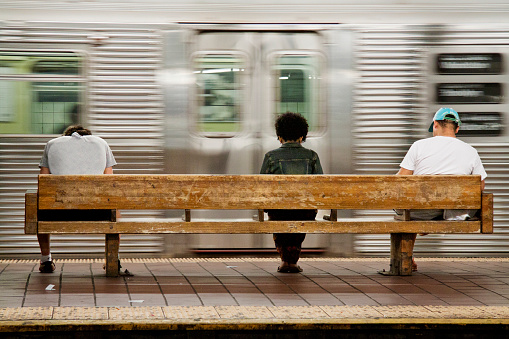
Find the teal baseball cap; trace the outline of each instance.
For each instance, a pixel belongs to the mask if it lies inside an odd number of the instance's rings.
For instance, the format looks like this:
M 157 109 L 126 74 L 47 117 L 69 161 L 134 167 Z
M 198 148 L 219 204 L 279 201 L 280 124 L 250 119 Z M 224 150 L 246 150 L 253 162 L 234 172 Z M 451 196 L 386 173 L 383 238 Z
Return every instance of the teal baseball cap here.
M 459 115 L 454 109 L 450 108 L 440 108 L 435 114 L 432 122 L 428 130 L 429 132 L 433 132 L 433 122 L 435 121 L 448 120 L 457 123 L 459 127 L 461 125 L 461 121 L 460 120 Z

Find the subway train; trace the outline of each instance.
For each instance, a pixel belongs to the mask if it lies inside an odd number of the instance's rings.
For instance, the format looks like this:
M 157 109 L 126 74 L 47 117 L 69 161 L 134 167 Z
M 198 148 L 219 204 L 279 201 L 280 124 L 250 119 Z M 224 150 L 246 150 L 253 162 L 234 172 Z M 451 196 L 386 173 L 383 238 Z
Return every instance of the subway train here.
M 23 234 L 25 190 L 36 188 L 39 161 L 46 141 L 59 136 L 67 125 L 80 122 L 109 143 L 118 163 L 113 170 L 118 174 L 259 174 L 264 153 L 279 146 L 273 125 L 276 115 L 289 111 L 301 113 L 309 122 L 310 130 L 305 146 L 318 152 L 325 174 L 395 174 L 404 155 L 413 141 L 430 136 L 427 130 L 434 112 L 441 107 L 453 107 L 459 112 L 463 123 L 458 137 L 476 147 L 487 171 L 486 190 L 494 194 L 494 234 L 458 235 L 429 235 L 417 238 L 415 255 L 440 256 L 505 256 L 509 254 L 509 27 L 509 5 L 498 2 L 452 1 L 433 2 L 411 1 L 252 1 L 125 1 L 1 0 L 0 5 L 0 258 L 34 257 L 39 252 L 36 237 Z M 122 256 L 259 255 L 275 252 L 271 235 L 123 235 L 120 250 Z M 303 245 L 308 255 L 355 256 L 385 256 L 391 251 L 388 235 L 308 235 Z M 99 257 L 104 251 L 104 236 L 53 236 L 52 249 L 55 257 Z M 252 217 L 255 211 L 197 211 L 196 217 L 219 218 Z M 178 217 L 183 211 L 143 211 L 122 211 L 123 215 L 134 217 Z M 373 217 L 390 215 L 393 211 L 340 211 L 340 217 Z

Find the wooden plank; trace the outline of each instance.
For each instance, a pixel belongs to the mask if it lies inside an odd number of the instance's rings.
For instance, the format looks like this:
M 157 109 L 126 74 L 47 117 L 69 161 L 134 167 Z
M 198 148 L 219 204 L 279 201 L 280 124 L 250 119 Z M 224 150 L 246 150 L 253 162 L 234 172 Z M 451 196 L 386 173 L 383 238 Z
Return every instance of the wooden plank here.
M 106 265 L 106 277 L 117 277 L 119 274 L 118 258 L 120 238 L 119 234 L 105 234 L 105 243 Z
M 37 190 L 28 190 L 25 195 L 25 234 L 37 234 L 37 224 L 38 220 L 37 209 Z
M 391 233 L 391 255 L 390 272 L 381 271 L 382 275 L 407 276 L 412 275 L 412 257 L 416 233 Z M 403 210 L 402 219 L 405 223 L 411 220 L 410 215 L 410 210 Z
M 390 271 L 387 275 L 399 275 L 401 271 L 401 258 L 402 239 L 403 233 L 391 233 L 391 238 L 390 257 L 391 255 L 390 264 Z
M 195 221 L 187 222 L 180 220 L 165 221 L 160 219 L 136 220 L 121 219 L 117 222 L 61 222 L 39 221 L 39 233 L 72 234 L 101 234 L 108 233 L 131 234 L 154 234 L 158 233 L 193 234 L 259 234 L 282 233 L 309 233 L 322 234 L 329 233 L 364 234 L 415 233 L 440 233 L 444 234 L 461 233 L 481 233 L 481 221 L 396 221 L 392 219 L 381 220 L 359 219 L 341 219 L 337 222 L 331 221 L 266 221 L 262 222 L 254 221 L 229 221 L 219 222 Z
M 263 222 L 265 219 L 265 214 L 263 210 L 258 210 L 258 220 L 259 222 Z
M 99 207 L 105 209 L 300 209 L 431 209 L 439 208 L 476 209 L 481 208 L 481 185 L 480 176 L 404 176 L 388 175 L 382 176 L 366 175 L 170 175 L 79 175 L 71 176 L 39 175 L 39 209 L 93 209 Z
M 482 233 L 493 233 L 493 194 L 491 193 L 484 193 L 483 191 L 482 196 L 481 221 L 482 227 Z
M 412 275 L 412 260 L 414 241 L 414 235 L 406 233 L 392 233 L 391 236 L 391 258 L 390 271 L 387 273 L 381 272 L 382 274 L 389 275 L 398 275 L 407 276 Z
M 404 221 L 408 221 L 411 220 L 410 214 L 410 210 L 406 209 L 403 212 L 403 219 Z
M 413 252 L 415 240 L 415 234 L 402 233 L 401 242 L 401 252 L 399 255 L 401 259 L 399 275 L 408 276 L 412 275 L 412 262 Z

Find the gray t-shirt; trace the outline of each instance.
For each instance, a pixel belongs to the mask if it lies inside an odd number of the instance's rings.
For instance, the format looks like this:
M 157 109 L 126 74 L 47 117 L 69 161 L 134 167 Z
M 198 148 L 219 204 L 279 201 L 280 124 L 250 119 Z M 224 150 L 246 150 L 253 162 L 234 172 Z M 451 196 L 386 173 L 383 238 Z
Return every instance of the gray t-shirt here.
M 75 132 L 70 136 L 62 136 L 51 140 L 46 144 L 43 155 L 40 162 L 39 167 L 45 167 L 49 168 L 51 174 L 59 175 L 74 174 L 103 174 L 105 169 L 116 165 L 116 161 L 108 144 L 100 137 L 89 135 L 82 136 Z

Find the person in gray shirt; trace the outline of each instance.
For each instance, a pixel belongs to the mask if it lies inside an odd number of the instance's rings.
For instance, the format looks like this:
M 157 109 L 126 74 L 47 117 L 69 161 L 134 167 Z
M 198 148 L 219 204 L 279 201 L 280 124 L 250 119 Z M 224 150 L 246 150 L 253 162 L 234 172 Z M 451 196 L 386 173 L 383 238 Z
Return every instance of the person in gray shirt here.
M 64 135 L 49 141 L 46 145 L 39 165 L 41 174 L 67 175 L 76 174 L 113 174 L 113 167 L 116 163 L 114 156 L 108 144 L 102 138 L 92 135 L 91 131 L 80 125 L 71 125 L 64 131 Z M 50 234 L 38 234 L 38 240 L 41 252 L 41 260 L 39 270 L 43 273 L 52 273 L 55 269 L 55 265 L 51 257 L 50 244 Z M 74 215 L 80 211 L 72 211 Z

